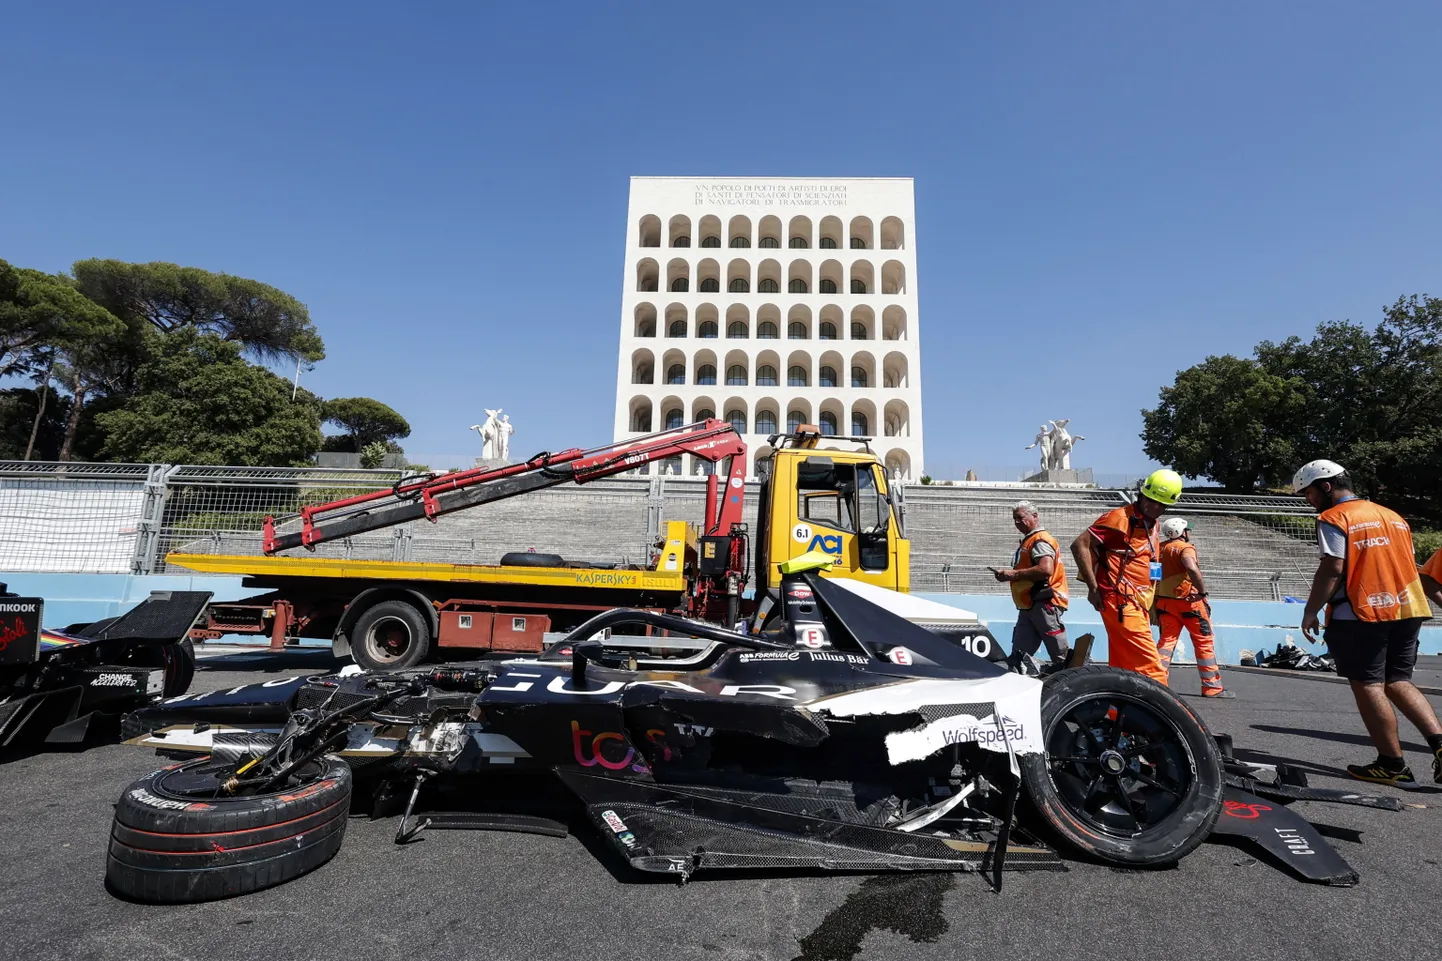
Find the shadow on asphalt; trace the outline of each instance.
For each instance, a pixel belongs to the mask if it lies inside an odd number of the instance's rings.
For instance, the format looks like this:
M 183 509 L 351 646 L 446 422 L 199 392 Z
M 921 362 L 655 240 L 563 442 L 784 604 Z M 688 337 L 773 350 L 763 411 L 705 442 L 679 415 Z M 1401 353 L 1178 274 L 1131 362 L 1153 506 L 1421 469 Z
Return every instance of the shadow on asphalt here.
M 1251 729 L 1272 733 L 1277 733 L 1328 741 L 1350 744 L 1372 748 L 1374 743 L 1364 734 L 1350 734 L 1264 724 L 1253 724 Z M 1406 750 L 1425 754 L 1430 756 L 1432 752 L 1430 748 L 1422 744 L 1404 741 L 1401 746 Z

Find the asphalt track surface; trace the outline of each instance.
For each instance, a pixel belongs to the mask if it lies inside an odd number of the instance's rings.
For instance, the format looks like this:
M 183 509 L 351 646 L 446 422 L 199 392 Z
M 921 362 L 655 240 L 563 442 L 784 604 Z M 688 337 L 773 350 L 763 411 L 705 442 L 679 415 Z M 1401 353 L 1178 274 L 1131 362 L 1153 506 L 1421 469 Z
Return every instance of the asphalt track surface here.
M 390 843 L 396 821 L 351 819 L 343 848 L 331 863 L 288 885 L 229 901 L 164 908 L 117 900 L 103 887 L 104 855 L 112 804 L 125 784 L 159 765 L 150 751 L 113 743 L 78 753 L 12 755 L 0 768 L 1 957 L 17 959 L 318 959 L 521 958 L 794 959 L 1146 959 L 1152 961 L 1436 957 L 1442 928 L 1437 895 L 1442 876 L 1442 788 L 1433 787 L 1421 737 L 1404 724 L 1404 740 L 1423 787 L 1398 795 L 1425 808 L 1393 812 L 1302 802 L 1294 810 L 1335 830 L 1334 846 L 1362 873 L 1359 887 L 1338 889 L 1302 884 L 1245 851 L 1209 842 L 1174 869 L 1136 872 L 1072 862 L 1067 873 L 1009 874 L 1001 894 L 967 874 L 698 877 L 686 885 L 633 874 L 584 830 L 564 839 L 474 832 L 433 833 L 404 848 Z M 1225 678 L 1237 701 L 1193 701 L 1215 731 L 1233 734 L 1239 747 L 1305 766 L 1316 786 L 1341 786 L 1340 767 L 1371 756 L 1347 687 L 1303 677 L 1228 671 Z M 193 689 L 211 689 L 327 667 L 326 654 L 206 657 Z M 1195 671 L 1177 667 L 1173 686 L 1184 695 L 1199 691 Z M 1442 688 L 1439 658 L 1426 658 L 1418 682 Z

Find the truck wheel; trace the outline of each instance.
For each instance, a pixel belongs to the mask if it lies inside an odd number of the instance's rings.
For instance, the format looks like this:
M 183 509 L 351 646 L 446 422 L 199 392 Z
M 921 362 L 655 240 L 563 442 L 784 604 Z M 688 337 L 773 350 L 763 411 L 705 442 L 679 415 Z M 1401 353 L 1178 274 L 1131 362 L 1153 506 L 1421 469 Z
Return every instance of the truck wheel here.
M 1054 673 L 1044 680 L 1041 711 L 1045 753 L 1020 758 L 1028 800 L 1041 822 L 1064 846 L 1107 863 L 1136 867 L 1170 864 L 1192 851 L 1210 834 L 1221 809 L 1223 774 L 1218 746 L 1201 721 L 1166 688 L 1137 673 L 1097 665 Z
M 111 892 L 145 903 L 186 903 L 230 897 L 277 885 L 307 872 L 329 860 L 342 844 L 350 805 L 352 778 L 348 765 L 339 757 L 326 755 L 303 768 L 297 784 L 260 796 L 220 796 L 219 785 L 234 772 L 234 763 L 204 758 L 155 772 L 127 787 L 116 806 L 108 852 L 106 879 Z
M 414 666 L 425 660 L 431 647 L 430 625 L 422 612 L 406 601 L 391 600 L 378 603 L 366 610 L 359 618 L 351 635 L 351 652 L 357 664 L 365 670 L 374 671 L 400 670 Z

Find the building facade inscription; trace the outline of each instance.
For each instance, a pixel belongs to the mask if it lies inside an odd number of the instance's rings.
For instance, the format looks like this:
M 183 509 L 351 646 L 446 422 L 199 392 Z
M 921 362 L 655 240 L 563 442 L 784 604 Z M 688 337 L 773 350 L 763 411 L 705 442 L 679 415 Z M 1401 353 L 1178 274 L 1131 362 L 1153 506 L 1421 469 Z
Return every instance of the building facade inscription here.
M 754 184 L 700 183 L 695 186 L 694 201 L 696 206 L 806 207 L 829 208 L 845 208 L 848 201 L 846 185 L 810 184 Z

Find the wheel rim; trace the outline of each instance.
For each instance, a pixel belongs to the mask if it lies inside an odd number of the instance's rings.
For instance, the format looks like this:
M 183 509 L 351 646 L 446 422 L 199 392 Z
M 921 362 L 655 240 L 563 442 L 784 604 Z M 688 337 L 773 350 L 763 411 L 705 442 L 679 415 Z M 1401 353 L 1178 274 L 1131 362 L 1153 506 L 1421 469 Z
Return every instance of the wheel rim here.
M 365 640 L 367 652 L 377 663 L 388 664 L 401 660 L 411 649 L 413 641 L 410 625 L 400 618 L 393 616 L 383 616 L 371 625 L 367 632 Z
M 1060 799 L 1075 816 L 1100 832 L 1119 837 L 1135 837 L 1168 820 L 1183 804 L 1195 785 L 1195 763 L 1182 731 L 1173 721 L 1140 699 L 1120 694 L 1080 697 L 1060 711 L 1047 733 L 1046 744 L 1049 773 Z
M 294 786 L 274 788 L 268 795 L 241 794 L 233 795 L 223 794 L 222 787 L 234 774 L 234 765 L 207 760 L 184 764 L 162 773 L 154 781 L 155 792 L 161 796 L 179 800 L 249 799 L 272 796 L 287 791 L 295 791 Z M 319 779 L 325 774 L 325 765 L 312 760 L 295 773 L 294 780 L 306 785 Z

